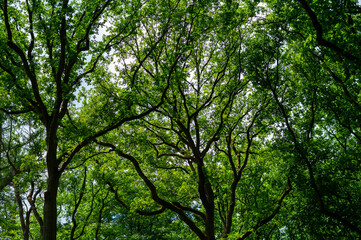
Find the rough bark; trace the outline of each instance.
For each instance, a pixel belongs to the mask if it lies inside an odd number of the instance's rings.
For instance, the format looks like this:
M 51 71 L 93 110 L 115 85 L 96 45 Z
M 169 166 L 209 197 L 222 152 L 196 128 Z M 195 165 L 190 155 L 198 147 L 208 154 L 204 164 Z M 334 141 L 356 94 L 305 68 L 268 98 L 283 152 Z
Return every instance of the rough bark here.
M 60 175 L 58 169 L 58 165 L 56 153 L 57 153 L 56 129 L 52 129 L 54 131 L 48 130 L 47 139 L 47 144 L 48 150 L 46 158 L 48 175 L 47 186 L 47 190 L 44 195 L 44 222 L 42 234 L 44 240 L 56 240 L 57 226 L 57 195 L 59 183 L 59 179 Z

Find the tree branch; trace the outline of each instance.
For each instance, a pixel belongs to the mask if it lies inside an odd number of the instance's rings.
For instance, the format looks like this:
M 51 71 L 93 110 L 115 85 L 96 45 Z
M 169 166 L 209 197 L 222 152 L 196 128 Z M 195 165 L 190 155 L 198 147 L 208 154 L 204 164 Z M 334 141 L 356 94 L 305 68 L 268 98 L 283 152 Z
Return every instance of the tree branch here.
M 248 229 L 245 233 L 241 235 L 241 237 L 236 240 L 241 240 L 245 239 L 252 233 L 256 231 L 261 227 L 271 221 L 279 211 L 282 205 L 282 203 L 285 197 L 289 194 L 292 189 L 292 186 L 289 178 L 288 177 L 287 184 L 288 182 L 288 186 L 287 188 L 283 193 L 280 198 L 277 204 L 277 205 L 271 214 L 265 218 L 261 220 L 252 228 Z
M 316 39 L 319 44 L 332 50 L 338 54 L 343 56 L 349 60 L 356 62 L 359 66 L 360 62 L 360 58 L 355 56 L 341 48 L 334 44 L 328 41 L 323 38 L 323 30 L 322 26 L 318 20 L 316 15 L 314 11 L 311 9 L 306 0 L 298 0 L 298 1 L 302 6 L 305 10 L 311 20 L 315 30 L 316 30 Z

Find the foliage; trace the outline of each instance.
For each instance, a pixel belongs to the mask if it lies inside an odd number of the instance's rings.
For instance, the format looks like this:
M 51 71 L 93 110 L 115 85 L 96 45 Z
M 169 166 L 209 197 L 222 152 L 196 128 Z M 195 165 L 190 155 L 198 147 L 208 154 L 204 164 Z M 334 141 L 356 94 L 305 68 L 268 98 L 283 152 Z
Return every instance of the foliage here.
M 360 176 L 361 131 L 360 74 L 360 7 L 356 1 L 241 1 L 185 1 L 181 0 L 117 1 L 33 1 L 1 0 L 0 19 L 0 238 L 8 239 L 285 239 L 355 239 L 361 236 Z

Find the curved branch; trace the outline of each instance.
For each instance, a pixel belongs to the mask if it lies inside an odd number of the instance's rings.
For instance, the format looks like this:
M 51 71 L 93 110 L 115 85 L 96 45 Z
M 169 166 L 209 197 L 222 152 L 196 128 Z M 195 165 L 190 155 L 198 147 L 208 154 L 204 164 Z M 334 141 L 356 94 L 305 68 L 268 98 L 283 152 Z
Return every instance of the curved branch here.
M 184 212 L 183 210 L 169 202 L 161 198 L 158 194 L 158 192 L 155 186 L 150 180 L 144 173 L 140 166 L 139 162 L 132 156 L 125 153 L 118 149 L 117 148 L 116 153 L 122 158 L 128 159 L 133 165 L 136 171 L 145 183 L 150 191 L 151 191 L 151 195 L 153 200 L 164 207 L 178 214 L 178 215 L 183 222 L 188 225 L 191 229 L 200 239 L 204 239 L 205 237 L 204 233 L 200 230 L 192 220 L 188 218 L 188 217 Z
M 9 110 L 2 108 L 0 108 L 0 111 L 4 112 L 4 113 L 13 115 L 27 113 L 33 111 L 33 109 L 32 108 L 21 110 Z
M 3 9 L 7 34 L 8 39 L 7 44 L 10 48 L 16 52 L 16 53 L 21 59 L 25 72 L 31 83 L 32 89 L 36 102 L 39 107 L 41 112 L 44 116 L 43 122 L 47 120 L 48 114 L 47 110 L 41 98 L 36 76 L 33 71 L 31 71 L 28 61 L 25 54 L 21 48 L 16 44 L 13 41 L 12 36 L 12 32 L 11 27 L 9 21 L 8 10 L 8 1 L 4 0 L 4 7 Z
M 332 43 L 328 41 L 323 38 L 323 30 L 322 26 L 318 20 L 316 15 L 315 13 L 310 7 L 306 1 L 307 0 L 298 0 L 298 1 L 302 6 L 311 20 L 315 30 L 316 30 L 316 39 L 319 44 L 332 50 L 338 54 L 339 54 L 351 61 L 355 61 L 358 64 L 360 64 L 360 58 L 355 56 L 343 49 Z
M 251 234 L 256 231 L 261 227 L 271 221 L 279 211 L 282 205 L 282 203 L 285 198 L 290 192 L 292 190 L 292 186 L 289 177 L 287 181 L 288 182 L 288 186 L 286 190 L 284 191 L 279 200 L 276 207 L 271 214 L 262 220 L 257 223 L 254 227 L 249 229 L 239 238 L 236 240 L 242 240 L 246 238 Z

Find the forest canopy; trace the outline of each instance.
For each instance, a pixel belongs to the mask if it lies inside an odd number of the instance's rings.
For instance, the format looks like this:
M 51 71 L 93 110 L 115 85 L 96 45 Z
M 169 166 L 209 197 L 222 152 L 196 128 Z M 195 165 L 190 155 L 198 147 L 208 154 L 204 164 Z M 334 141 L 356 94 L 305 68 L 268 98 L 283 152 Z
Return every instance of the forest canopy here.
M 361 5 L 355 0 L 326 1 L 322 0 L 266 1 L 205 0 L 199 1 L 171 0 L 0 0 L 0 239 L 41 239 L 45 240 L 68 239 L 199 239 L 204 240 L 227 239 L 357 239 L 361 237 L 361 22 Z

